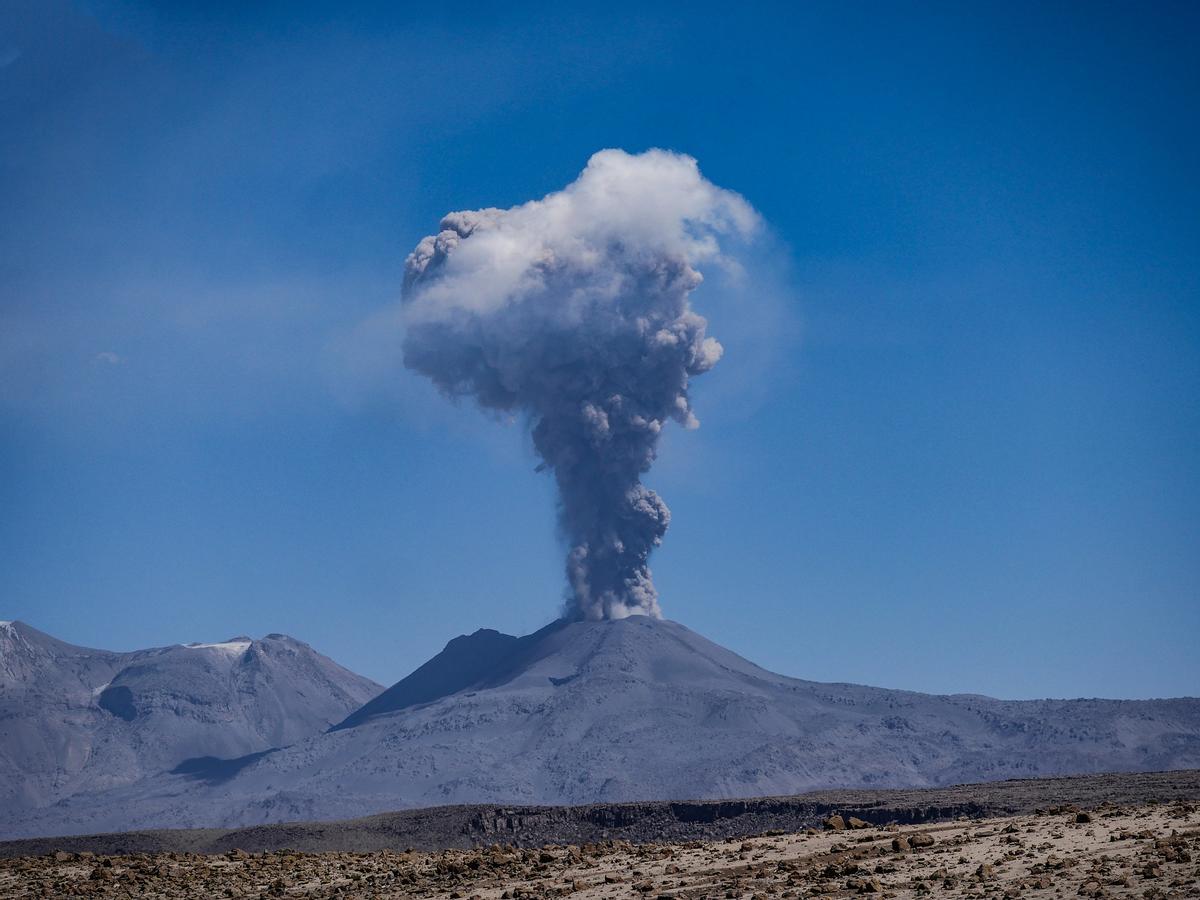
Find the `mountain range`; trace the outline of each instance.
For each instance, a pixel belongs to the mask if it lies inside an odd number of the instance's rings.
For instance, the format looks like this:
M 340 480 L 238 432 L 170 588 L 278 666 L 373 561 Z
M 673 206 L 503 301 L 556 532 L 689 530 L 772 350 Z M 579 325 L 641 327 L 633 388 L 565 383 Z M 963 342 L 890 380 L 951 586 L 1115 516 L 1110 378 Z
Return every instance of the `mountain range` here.
M 559 621 L 522 638 L 484 629 L 452 640 L 443 651 L 401 681 L 336 718 L 332 727 L 233 758 L 210 748 L 173 767 L 0 817 L 0 834 L 14 836 L 187 826 L 232 827 L 272 822 L 344 818 L 388 810 L 457 803 L 547 804 L 777 795 L 827 787 L 910 787 L 1077 773 L 1200 768 L 1200 699 L 1007 701 L 972 695 L 941 696 L 849 684 L 827 684 L 784 677 L 765 670 L 674 622 L 635 616 L 614 622 Z M 138 692 L 130 687 L 138 721 Z

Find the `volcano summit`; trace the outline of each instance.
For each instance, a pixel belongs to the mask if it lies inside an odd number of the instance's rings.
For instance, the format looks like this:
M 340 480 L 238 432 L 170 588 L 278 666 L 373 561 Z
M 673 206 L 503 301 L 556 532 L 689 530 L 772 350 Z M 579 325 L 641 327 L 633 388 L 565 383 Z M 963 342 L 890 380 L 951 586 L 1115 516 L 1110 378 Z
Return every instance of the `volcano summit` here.
M 1070 773 L 1200 768 L 1200 699 L 1004 701 L 972 695 L 939 696 L 847 684 L 824 684 L 774 675 L 674 622 L 637 615 L 621 620 L 556 622 L 524 638 L 483 630 L 455 639 L 438 655 L 326 733 L 224 767 L 163 773 L 136 784 L 0 821 L 0 831 L 9 836 L 183 826 L 232 826 L 303 819 L 345 818 L 384 810 L 456 803 L 573 803 L 651 799 L 724 798 L 791 793 L 822 787 L 926 786 Z

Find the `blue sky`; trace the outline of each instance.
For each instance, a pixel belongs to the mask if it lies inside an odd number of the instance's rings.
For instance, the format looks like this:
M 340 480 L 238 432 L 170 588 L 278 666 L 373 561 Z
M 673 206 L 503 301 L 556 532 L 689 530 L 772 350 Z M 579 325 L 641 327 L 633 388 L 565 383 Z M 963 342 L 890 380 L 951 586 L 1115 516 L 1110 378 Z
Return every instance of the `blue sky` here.
M 395 345 L 371 339 L 371 323 L 397 303 L 405 255 L 447 210 L 516 204 L 567 185 L 598 148 L 668 148 L 693 155 L 710 181 L 741 193 L 770 223 L 761 299 L 732 306 L 694 295 L 728 354 L 694 389 L 699 431 L 671 430 L 648 480 L 673 508 L 672 528 L 652 562 L 665 614 L 772 669 L 801 677 L 1012 697 L 1197 695 L 1200 685 L 1200 300 L 1197 13 L 1191 4 L 765 4 L 493 5 L 213 4 L 18 2 L 0 13 L 0 619 L 18 618 L 72 642 L 120 649 L 284 630 L 385 683 L 403 676 L 456 634 L 483 626 L 524 633 L 554 616 L 563 588 L 552 489 L 521 430 L 447 403 L 397 365 Z

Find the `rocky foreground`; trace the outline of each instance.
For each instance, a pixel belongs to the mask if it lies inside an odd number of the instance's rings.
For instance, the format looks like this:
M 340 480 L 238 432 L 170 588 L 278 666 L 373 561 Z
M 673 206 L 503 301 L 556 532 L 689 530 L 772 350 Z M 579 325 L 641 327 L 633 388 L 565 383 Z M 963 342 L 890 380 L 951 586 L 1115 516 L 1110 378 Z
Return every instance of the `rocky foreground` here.
M 449 900 L 510 900 L 640 898 L 648 900 L 707 898 L 910 897 L 985 898 L 1134 896 L 1148 898 L 1200 897 L 1200 806 L 1186 801 L 1127 806 L 1106 802 L 1089 809 L 1063 806 L 1023 815 L 961 820 L 928 826 L 873 825 L 851 816 L 830 815 L 818 829 L 703 842 L 633 844 L 622 840 L 531 849 L 499 844 L 467 850 L 298 853 L 290 850 L 252 853 L 237 848 L 215 857 L 180 852 L 103 856 L 84 851 L 0 860 L 0 898 L 108 897 L 115 898 L 445 898 Z

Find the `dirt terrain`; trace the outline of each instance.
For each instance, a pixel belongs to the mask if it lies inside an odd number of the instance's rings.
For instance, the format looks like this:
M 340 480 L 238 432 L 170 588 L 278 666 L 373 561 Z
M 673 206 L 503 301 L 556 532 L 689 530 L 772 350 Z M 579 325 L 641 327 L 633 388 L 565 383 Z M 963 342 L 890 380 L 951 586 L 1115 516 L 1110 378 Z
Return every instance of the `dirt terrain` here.
M 178 829 L 0 841 L 0 857 L 46 855 L 58 851 L 115 854 L 180 852 L 219 854 L 237 848 L 256 852 L 289 849 L 306 852 L 468 848 L 501 842 L 530 848 L 625 839 L 634 843 L 712 840 L 761 834 L 771 831 L 794 832 L 818 825 L 833 812 L 875 823 L 921 824 L 950 820 L 964 815 L 973 818 L 1018 814 L 1068 804 L 1091 807 L 1106 803 L 1129 805 L 1149 802 L 1200 801 L 1200 769 L 1174 772 L 1100 775 L 1004 781 L 933 789 L 887 790 L 832 790 L 782 797 L 705 801 L 670 801 L 557 806 L 447 806 L 394 812 L 343 821 L 276 824 L 233 829 Z
M 412 897 L 475 900 L 538 900 L 559 897 L 593 900 L 616 898 L 748 898 L 945 896 L 972 898 L 1137 896 L 1145 898 L 1200 897 L 1200 811 L 1197 772 L 1166 775 L 1112 776 L 1009 784 L 1011 800 L 1023 804 L 1035 796 L 1092 794 L 1092 802 L 1066 802 L 1014 815 L 998 815 L 978 803 L 979 812 L 943 822 L 907 825 L 885 819 L 887 803 L 846 805 L 807 828 L 704 840 L 652 840 L 641 843 L 615 838 L 520 847 L 501 833 L 485 846 L 427 852 L 401 848 L 349 851 L 302 852 L 294 848 L 252 852 L 238 845 L 218 854 L 174 851 L 112 855 L 66 849 L 0 860 L 0 898 L 112 897 L 181 898 L 377 898 Z M 905 805 L 912 797 L 946 792 L 878 792 L 902 800 L 890 810 L 911 812 L 922 807 Z M 953 789 L 994 795 L 983 799 L 996 804 L 1000 784 Z M 852 813 L 851 808 L 876 814 L 875 824 Z
M 309 898 L 376 898 L 409 897 L 484 900 L 533 900 L 537 898 L 727 898 L 899 896 L 995 897 L 1126 896 L 1160 898 L 1200 896 L 1200 823 L 1195 804 L 1120 806 L 1105 804 L 1087 811 L 1067 807 L 1032 815 L 961 821 L 916 829 L 896 825 L 874 826 L 855 818 L 831 817 L 821 830 L 704 842 L 633 844 L 621 841 L 522 849 L 507 845 L 435 852 L 301 853 L 286 850 L 256 854 L 237 849 L 219 856 L 172 853 L 158 855 L 104 856 L 59 852 L 49 857 L 11 858 L 0 863 L 0 897 Z

